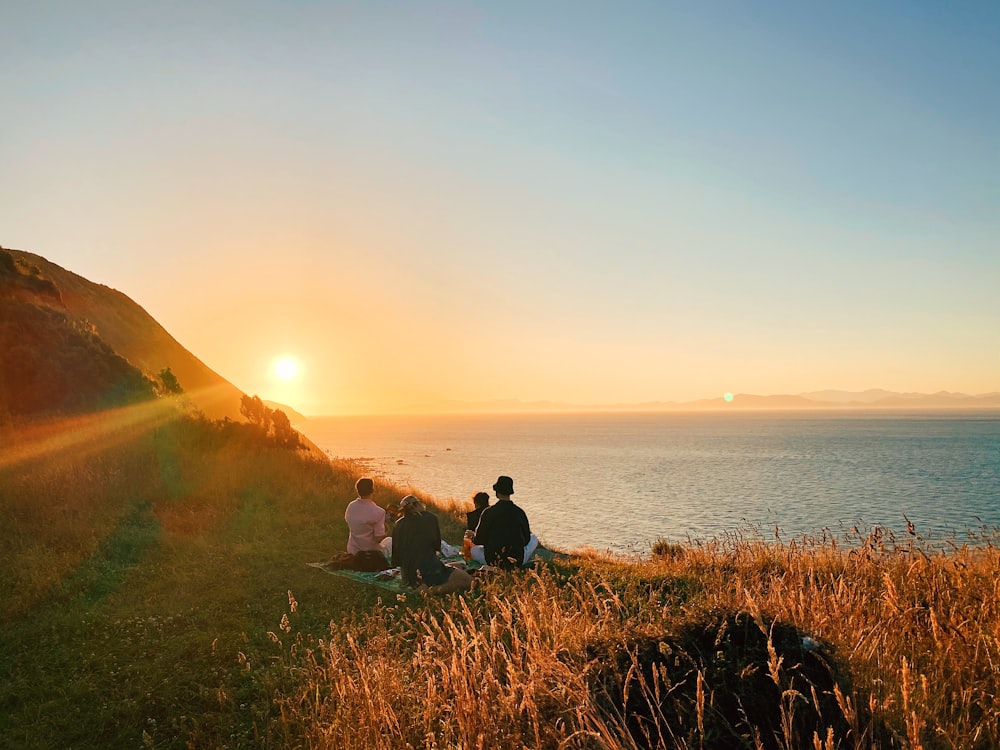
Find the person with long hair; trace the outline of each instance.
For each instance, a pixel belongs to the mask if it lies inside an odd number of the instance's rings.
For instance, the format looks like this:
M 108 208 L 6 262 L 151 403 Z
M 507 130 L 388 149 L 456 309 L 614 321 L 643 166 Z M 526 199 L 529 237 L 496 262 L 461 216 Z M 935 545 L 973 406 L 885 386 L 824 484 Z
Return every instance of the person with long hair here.
M 400 569 L 403 583 L 431 594 L 442 594 L 471 588 L 473 578 L 468 572 L 444 564 L 438 554 L 441 548 L 440 526 L 437 518 L 416 496 L 408 495 L 400 501 L 399 506 L 402 515 L 396 523 L 392 533 L 392 564 Z

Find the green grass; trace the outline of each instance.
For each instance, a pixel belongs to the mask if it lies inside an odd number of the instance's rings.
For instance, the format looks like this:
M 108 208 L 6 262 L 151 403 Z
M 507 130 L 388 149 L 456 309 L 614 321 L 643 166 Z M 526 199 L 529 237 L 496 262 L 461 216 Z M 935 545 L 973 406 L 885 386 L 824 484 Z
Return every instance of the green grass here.
M 437 600 L 394 596 L 306 566 L 344 548 L 348 533 L 342 518 L 360 467 L 323 461 L 279 447 L 244 426 L 177 418 L 112 430 L 113 439 L 65 443 L 58 427 L 2 438 L 62 447 L 0 467 L 0 507 L 4 609 L 0 614 L 0 747 L 37 748 L 394 748 L 401 747 L 674 748 L 987 748 L 1000 746 L 1000 560 L 992 530 L 985 530 L 976 547 L 955 547 L 947 555 L 924 550 L 917 539 L 860 538 L 848 549 L 828 539 L 766 544 L 737 538 L 695 546 L 660 543 L 649 561 L 624 561 L 583 554 L 483 583 L 470 592 Z M 440 510 L 445 539 L 461 539 L 460 508 Z M 375 498 L 383 506 L 408 491 L 381 484 Z M 821 645 L 815 654 L 800 645 L 806 635 Z
M 101 455 L 89 454 L 80 462 L 64 455 L 23 467 L 8 467 L 0 477 L 0 504 L 20 521 L 10 526 L 19 536 L 3 572 L 21 605 L 3 613 L 0 635 L 0 747 L 113 747 L 256 746 L 262 728 L 273 718 L 272 698 L 261 687 L 273 644 L 267 632 L 280 633 L 281 617 L 289 612 L 289 590 L 298 601 L 297 623 L 322 632 L 331 622 L 371 608 L 379 600 L 375 590 L 306 567 L 307 562 L 327 557 L 347 544 L 343 510 L 354 496 L 351 466 L 336 469 L 274 446 L 234 426 L 224 432 L 206 423 L 183 419 Z M 74 494 L 85 496 L 94 505 L 67 516 L 64 511 Z M 115 520 L 85 528 L 77 522 L 98 517 Z M 54 540 L 66 554 L 47 554 Z M 383 499 L 399 499 L 380 486 Z M 16 510 L 31 496 L 29 511 Z M 30 591 L 32 579 L 42 584 Z

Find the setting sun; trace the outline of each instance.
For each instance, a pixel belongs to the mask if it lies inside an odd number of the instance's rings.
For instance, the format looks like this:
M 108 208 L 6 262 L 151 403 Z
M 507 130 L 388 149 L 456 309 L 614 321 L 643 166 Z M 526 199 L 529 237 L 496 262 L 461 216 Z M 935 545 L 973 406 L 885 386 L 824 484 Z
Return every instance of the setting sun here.
M 272 372 L 278 379 L 288 381 L 295 379 L 299 375 L 300 369 L 300 364 L 296 359 L 290 356 L 280 356 L 273 361 L 272 368 Z

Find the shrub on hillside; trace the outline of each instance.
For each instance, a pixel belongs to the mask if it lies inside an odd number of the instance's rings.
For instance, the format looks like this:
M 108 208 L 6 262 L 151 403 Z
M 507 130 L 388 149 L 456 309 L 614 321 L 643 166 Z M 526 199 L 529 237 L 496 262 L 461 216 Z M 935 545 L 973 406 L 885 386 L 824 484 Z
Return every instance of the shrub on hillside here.
M 32 265 L 25 264 L 14 258 L 10 252 L 0 248 L 0 292 L 13 293 L 21 292 L 28 296 L 34 296 L 42 298 L 47 302 L 62 303 L 61 293 L 52 281 L 43 277 L 39 269 Z
M 150 399 L 155 396 L 155 385 L 137 369 L 117 354 L 93 332 L 82 328 L 57 309 L 35 305 L 8 297 L 0 296 L 0 383 L 0 411 L 7 411 L 14 418 L 94 411 Z

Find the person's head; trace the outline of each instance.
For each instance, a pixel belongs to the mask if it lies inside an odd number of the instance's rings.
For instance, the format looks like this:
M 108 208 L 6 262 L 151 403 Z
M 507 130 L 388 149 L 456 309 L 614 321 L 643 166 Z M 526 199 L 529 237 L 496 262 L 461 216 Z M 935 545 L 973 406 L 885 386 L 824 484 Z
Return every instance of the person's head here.
M 489 505 L 489 494 L 481 491 L 474 494 L 472 498 L 475 509 L 483 509 Z
M 399 508 L 403 515 L 416 515 L 423 511 L 424 507 L 423 503 L 416 497 L 412 495 L 407 495 L 399 502 Z
M 374 488 L 374 483 L 372 479 L 368 477 L 360 477 L 356 483 L 356 490 L 359 497 L 364 498 L 369 498 L 373 494 Z
M 514 494 L 513 481 L 511 477 L 501 475 L 493 486 L 494 491 L 498 497 L 508 497 Z

